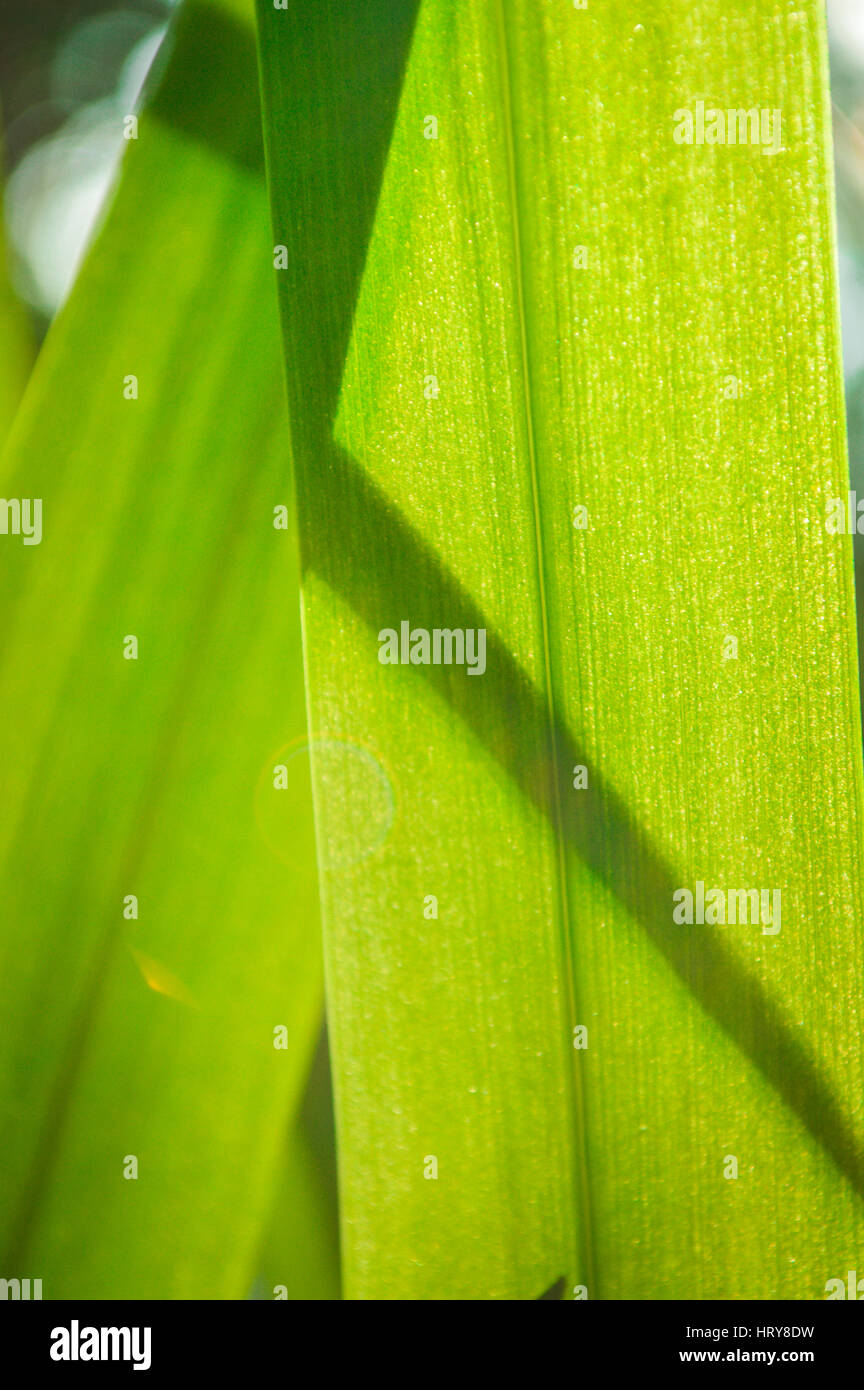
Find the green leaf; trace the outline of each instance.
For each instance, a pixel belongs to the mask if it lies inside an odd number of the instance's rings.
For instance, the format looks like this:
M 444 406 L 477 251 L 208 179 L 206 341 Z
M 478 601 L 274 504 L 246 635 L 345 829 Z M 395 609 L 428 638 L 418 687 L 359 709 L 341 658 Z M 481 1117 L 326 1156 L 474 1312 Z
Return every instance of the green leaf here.
M 25 308 L 16 294 L 10 281 L 6 240 L 2 227 L 2 200 L 0 200 L 0 442 L 4 441 L 19 404 L 32 366 L 34 351 L 31 328 Z M 2 159 L 2 141 L 0 141 L 0 159 Z
M 264 1300 L 277 1298 L 293 1301 L 333 1301 L 341 1298 L 338 1227 L 338 1200 L 332 1087 L 326 1033 L 322 1030 L 298 1119 L 291 1127 L 287 1141 L 281 1181 L 260 1257 L 254 1295 Z
M 241 1298 L 248 1295 L 283 1164 L 283 1137 L 296 1109 L 320 1021 L 321 985 L 293 531 L 274 527 L 274 508 L 291 504 L 278 335 L 270 266 L 253 35 L 246 7 L 195 3 L 181 12 L 171 62 L 128 150 L 117 197 L 65 309 L 46 342 L 2 468 L 5 494 L 43 500 L 43 539 L 37 547 L 0 537 L 0 602 L 4 634 L 0 675 L 0 750 L 5 804 L 0 841 L 0 1011 L 4 1020 L 0 1072 L 3 1192 L 0 1216 L 3 1273 L 42 1277 L 44 1298 Z
M 850 538 L 826 530 L 826 498 L 846 496 L 822 5 L 741 0 L 572 6 L 562 0 L 297 2 L 284 11 L 258 0 L 274 242 L 288 249 L 279 277 L 304 571 L 305 640 L 339 1139 L 346 1292 L 356 1298 L 540 1298 L 563 1278 L 595 1298 L 816 1298 L 858 1260 L 863 1235 L 861 769 Z M 415 629 L 486 629 L 486 668 L 379 662 L 379 634 L 406 621 Z M 706 887 L 780 891 L 782 919 L 724 926 L 673 923 L 674 892 Z M 676 124 L 697 104 L 768 111 L 765 144 L 677 144 Z
M 340 1299 L 336 1207 L 321 1170 L 319 1157 L 311 1143 L 305 1126 L 299 1125 L 290 1133 L 281 1187 L 270 1222 L 261 1261 L 261 1292 L 263 1298 L 296 1301 L 332 1301 Z

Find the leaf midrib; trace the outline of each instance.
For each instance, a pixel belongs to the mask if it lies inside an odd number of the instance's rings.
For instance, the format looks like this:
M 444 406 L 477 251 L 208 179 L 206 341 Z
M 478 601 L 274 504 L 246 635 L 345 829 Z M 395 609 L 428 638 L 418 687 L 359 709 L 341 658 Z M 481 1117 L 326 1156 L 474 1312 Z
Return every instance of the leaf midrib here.
M 590 1290 L 596 1289 L 591 1192 L 587 1150 L 586 1098 L 579 1060 L 569 1041 L 581 1015 L 576 976 L 562 803 L 563 785 L 556 728 L 551 646 L 545 572 L 545 554 L 533 398 L 533 382 L 530 362 L 528 320 L 525 297 L 520 184 L 513 114 L 510 47 L 506 29 L 505 0 L 496 0 L 496 25 L 498 35 L 507 184 L 513 256 L 515 299 L 531 492 L 547 725 L 547 739 L 552 779 L 553 822 L 557 873 L 558 901 L 559 954 L 565 974 L 564 997 L 568 1020 L 567 1037 L 562 1041 L 569 1055 L 572 1091 L 569 1097 L 574 1144 L 574 1185 L 578 1219 L 577 1246 L 581 1253 L 581 1278 Z

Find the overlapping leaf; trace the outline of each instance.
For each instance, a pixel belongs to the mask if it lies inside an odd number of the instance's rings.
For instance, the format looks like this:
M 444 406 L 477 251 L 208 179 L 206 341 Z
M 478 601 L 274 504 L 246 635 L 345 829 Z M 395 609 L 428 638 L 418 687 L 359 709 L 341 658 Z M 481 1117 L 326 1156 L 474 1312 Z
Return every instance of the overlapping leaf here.
M 302 745 L 305 731 L 293 532 L 273 525 L 291 498 L 264 188 L 253 37 L 245 4 L 191 3 L 182 10 L 169 66 L 128 150 L 119 192 L 69 302 L 46 343 L 3 465 L 3 491 L 44 502 L 41 545 L 0 537 L 0 749 L 4 810 L 0 847 L 0 1007 L 3 1019 L 0 1090 L 3 1173 L 0 1227 L 4 1275 L 42 1278 L 44 1298 L 243 1297 L 249 1292 L 282 1165 L 282 1149 L 321 1016 L 316 888 Z M 288 787 L 277 791 L 273 767 L 290 765 Z

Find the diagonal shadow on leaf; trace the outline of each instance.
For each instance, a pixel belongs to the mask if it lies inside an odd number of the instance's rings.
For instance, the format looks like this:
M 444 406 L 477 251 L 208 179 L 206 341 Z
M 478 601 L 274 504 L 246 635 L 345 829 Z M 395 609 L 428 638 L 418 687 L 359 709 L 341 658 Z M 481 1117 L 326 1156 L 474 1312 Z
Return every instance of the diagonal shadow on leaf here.
M 315 464 L 296 468 L 300 518 L 313 519 L 322 544 L 310 544 L 301 526 L 302 564 L 325 580 L 376 633 L 409 612 L 416 627 L 435 628 L 446 613 L 449 627 L 487 628 L 486 684 L 494 697 L 479 707 L 452 668 L 431 665 L 411 669 L 433 686 L 541 811 L 559 826 L 567 843 L 620 900 L 699 1003 L 758 1068 L 860 1194 L 864 1195 L 864 1160 L 853 1129 L 811 1055 L 757 979 L 741 966 L 717 931 L 706 925 L 697 943 L 670 922 L 672 895 L 681 880 L 557 715 L 550 730 L 548 704 L 492 628 L 477 603 L 333 435 L 342 376 L 417 7 L 416 0 L 298 0 L 290 24 L 291 67 L 284 71 L 263 48 L 265 89 L 279 94 L 279 149 L 298 151 L 290 205 L 278 180 L 272 186 L 275 238 L 288 244 L 290 264 L 299 268 L 280 304 L 290 360 L 310 364 L 306 377 L 287 381 L 295 458 Z M 321 81 L 315 106 L 307 103 L 308 84 L 295 96 L 290 87 L 291 70 L 326 71 L 332 66 L 345 74 L 339 91 Z M 589 786 L 575 798 L 555 784 L 555 770 L 579 764 L 587 766 Z M 547 753 L 539 760 L 524 751 L 542 741 L 524 737 L 526 731 L 543 732 Z M 368 551 L 370 534 L 375 538 L 376 567 L 359 566 L 355 557 Z M 259 0 L 259 24 L 269 8 Z M 338 215 L 342 208 L 353 209 L 349 220 Z

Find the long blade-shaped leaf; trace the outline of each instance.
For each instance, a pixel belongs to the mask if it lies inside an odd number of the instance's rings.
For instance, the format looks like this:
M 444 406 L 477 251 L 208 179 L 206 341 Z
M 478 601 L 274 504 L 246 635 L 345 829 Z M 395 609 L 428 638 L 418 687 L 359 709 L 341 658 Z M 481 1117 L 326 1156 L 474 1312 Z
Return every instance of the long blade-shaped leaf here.
M 44 1298 L 244 1297 L 251 1287 L 264 1226 L 276 1189 L 282 1141 L 321 1018 L 315 882 L 300 742 L 305 732 L 293 536 L 274 526 L 274 509 L 290 502 L 277 326 L 269 270 L 258 252 L 267 227 L 253 37 L 245 4 L 195 4 L 184 8 L 171 64 L 129 150 L 117 202 L 42 353 L 2 473 L 6 494 L 44 499 L 42 544 L 1 537 L 0 765 L 3 769 L 0 1101 L 3 1165 L 1 1224 L 4 1275 L 42 1277 Z
M 307 680 L 318 755 L 315 792 L 324 893 L 348 1293 L 363 1297 L 538 1297 L 562 1275 L 593 1297 L 814 1297 L 855 1262 L 861 1239 L 861 777 L 849 540 L 825 530 L 825 500 L 846 494 L 821 5 L 677 0 L 660 8 L 624 0 L 580 10 L 556 0 L 272 5 L 258 1 L 268 155 L 281 290 L 303 554 Z M 379 633 L 486 628 L 486 672 L 435 664 L 381 664 Z M 766 913 L 742 925 L 676 924 L 673 894 L 767 889 Z M 743 143 L 675 140 L 698 103 L 743 115 Z

